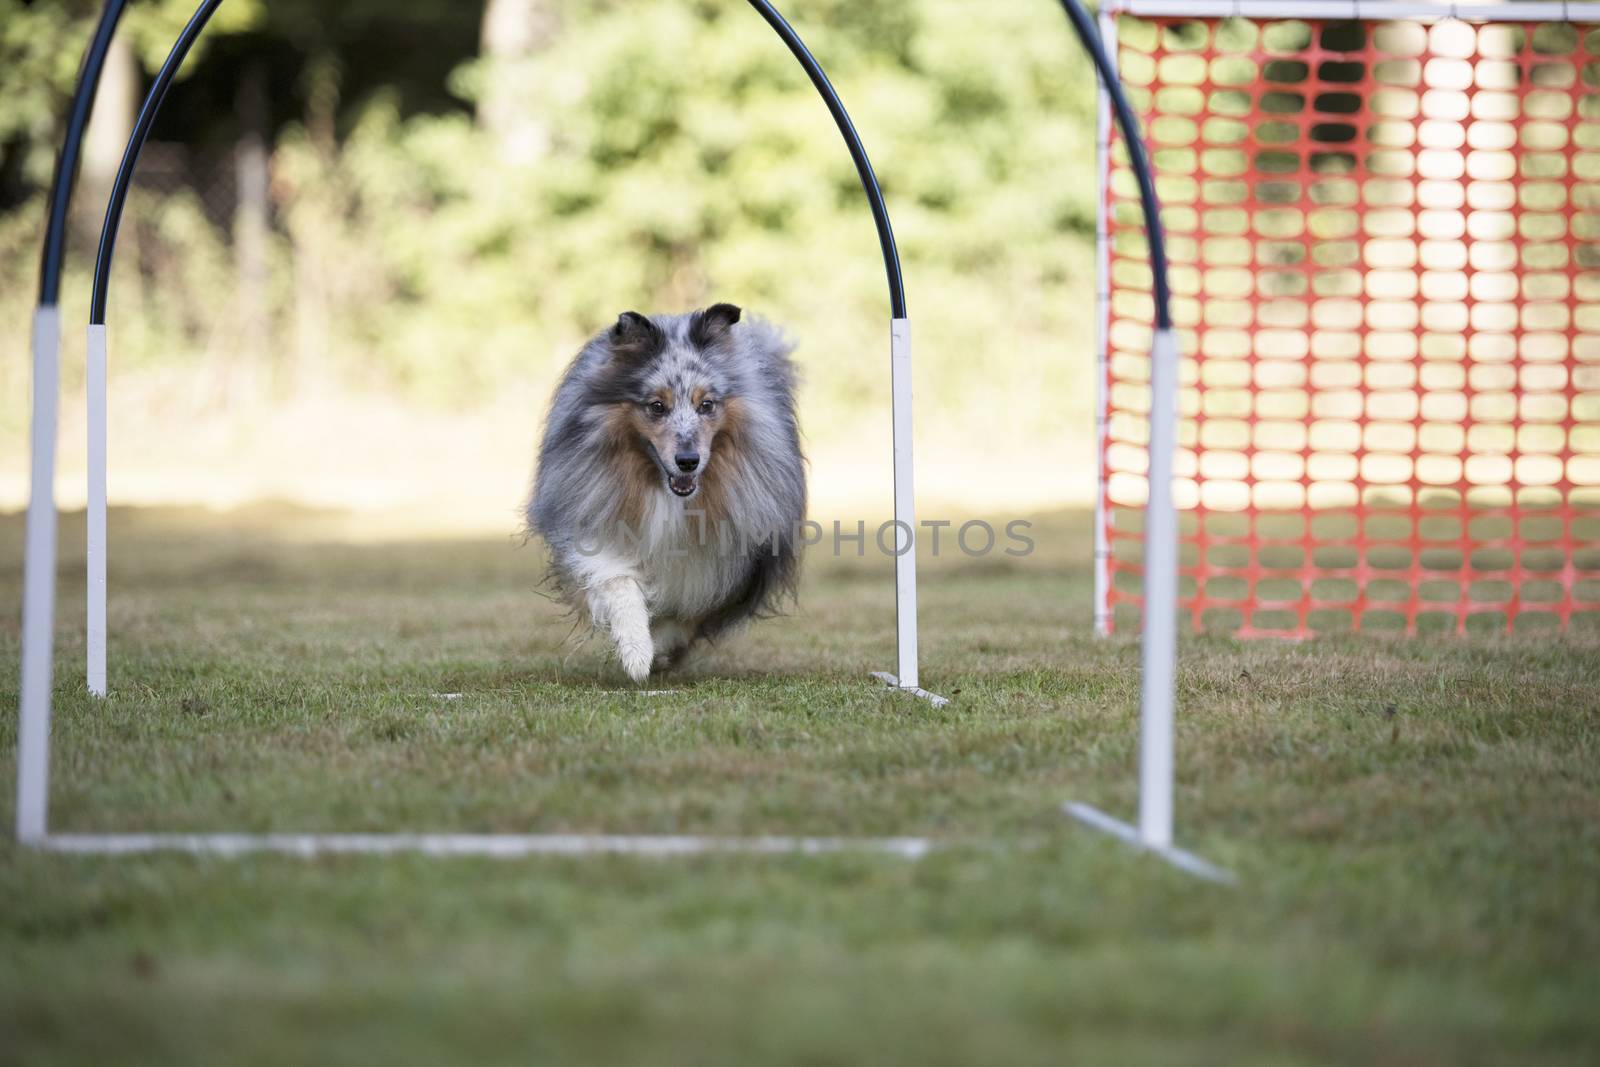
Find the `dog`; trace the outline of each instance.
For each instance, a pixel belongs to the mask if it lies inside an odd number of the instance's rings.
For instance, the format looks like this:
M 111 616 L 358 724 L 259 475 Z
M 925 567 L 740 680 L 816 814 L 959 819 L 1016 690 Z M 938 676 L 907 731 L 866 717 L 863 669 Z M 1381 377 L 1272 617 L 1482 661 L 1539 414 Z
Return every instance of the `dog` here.
M 636 683 L 679 664 L 691 647 L 765 614 L 795 594 L 800 530 L 806 511 L 806 476 L 795 404 L 796 372 L 790 358 L 793 347 L 776 327 L 760 319 L 743 321 L 740 307 L 718 304 L 688 314 L 647 316 L 629 311 L 584 346 L 569 366 L 551 398 L 527 512 L 528 529 L 547 544 L 552 583 L 561 599 L 610 636 L 623 671 Z

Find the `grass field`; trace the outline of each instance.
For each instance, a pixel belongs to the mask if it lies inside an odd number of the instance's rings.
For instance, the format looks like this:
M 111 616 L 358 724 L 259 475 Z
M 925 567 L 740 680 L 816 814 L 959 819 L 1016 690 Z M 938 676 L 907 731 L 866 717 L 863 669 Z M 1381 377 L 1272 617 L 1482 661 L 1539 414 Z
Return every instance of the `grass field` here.
M 262 512 L 218 518 L 170 513 L 113 514 L 111 699 L 92 704 L 81 685 L 81 520 L 66 517 L 51 811 L 55 829 L 597 831 L 933 835 L 956 846 L 917 862 L 884 857 L 527 860 L 71 858 L 0 848 L 0 1063 L 997 1063 L 1593 1063 L 1600 1054 L 1600 637 L 1336 638 L 1294 646 L 1204 638 L 1185 643 L 1180 678 L 1178 817 L 1181 842 L 1241 876 L 1234 890 L 1199 883 L 1068 823 L 1057 810 L 1069 798 L 1132 814 L 1138 648 L 1088 634 L 1088 523 L 1078 515 L 1040 521 L 1034 557 L 930 563 L 923 586 L 924 684 L 954 697 L 942 710 L 871 687 L 865 672 L 892 667 L 892 593 L 886 560 L 811 560 L 799 610 L 713 650 L 658 698 L 623 693 L 620 675 L 536 589 L 539 555 L 511 539 L 360 546 L 324 538 L 323 517 Z M 0 687 L 15 692 L 20 519 L 0 520 Z M 10 825 L 15 717 L 0 722 L 0 816 Z

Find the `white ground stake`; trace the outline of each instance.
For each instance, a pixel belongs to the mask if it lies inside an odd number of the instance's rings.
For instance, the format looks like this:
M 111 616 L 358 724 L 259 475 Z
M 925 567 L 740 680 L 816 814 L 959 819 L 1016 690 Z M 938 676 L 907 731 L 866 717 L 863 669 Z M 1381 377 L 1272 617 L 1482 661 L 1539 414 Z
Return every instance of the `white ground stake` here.
M 86 681 L 91 694 L 102 697 L 107 694 L 107 545 L 106 526 L 107 504 L 107 358 L 106 325 L 88 326 L 86 375 L 87 395 L 87 574 Z
M 1173 836 L 1173 750 L 1178 578 L 1177 519 L 1171 486 L 1177 442 L 1178 351 L 1174 332 L 1170 328 L 1155 331 L 1151 357 L 1148 462 L 1148 498 L 1145 521 L 1145 556 L 1144 560 L 1139 830 L 1142 843 L 1153 849 L 1170 848 Z
M 1081 803 L 1067 803 L 1062 810 L 1084 824 L 1150 851 L 1190 873 L 1220 881 L 1231 881 L 1231 875 L 1173 847 L 1173 756 L 1178 580 L 1178 529 L 1172 489 L 1177 444 L 1179 353 L 1173 325 L 1159 197 L 1137 118 L 1122 89 L 1115 58 L 1115 25 L 1103 7 L 1098 31 L 1081 0 L 1061 0 L 1067 16 L 1098 72 L 1102 115 L 1107 102 L 1121 130 L 1139 188 L 1150 253 L 1155 320 L 1150 357 L 1150 392 L 1147 445 L 1147 502 L 1145 512 L 1139 792 L 1139 815 L 1137 829 Z M 1096 507 L 1096 611 L 1104 612 L 1105 578 L 1100 571 L 1104 514 Z M 1098 194 L 1103 205 L 1108 192 L 1108 151 L 1101 145 Z M 1096 230 L 1100 256 L 1106 255 L 1104 216 Z M 1108 123 L 1099 132 L 1109 138 Z
M 891 321 L 891 392 L 892 396 L 896 598 L 897 673 L 873 672 L 873 676 L 890 686 L 941 706 L 948 703 L 947 699 L 920 688 L 918 672 L 918 652 L 914 474 L 913 467 L 911 332 L 909 319 L 897 318 Z
M 1232 883 L 1233 876 L 1173 846 L 1174 715 L 1178 584 L 1177 517 L 1171 486 L 1177 444 L 1179 351 L 1172 328 L 1155 330 L 1151 354 L 1148 454 L 1148 495 L 1145 515 L 1139 788 L 1139 816 L 1137 830 L 1083 803 L 1068 803 L 1063 810 L 1081 822 L 1151 852 L 1187 872 L 1213 881 Z
M 26 523 L 19 716 L 16 827 L 18 841 L 38 843 L 47 833 L 48 788 L 57 519 L 54 493 L 59 367 L 59 312 L 56 306 L 39 306 L 35 312 L 32 337 L 31 490 Z

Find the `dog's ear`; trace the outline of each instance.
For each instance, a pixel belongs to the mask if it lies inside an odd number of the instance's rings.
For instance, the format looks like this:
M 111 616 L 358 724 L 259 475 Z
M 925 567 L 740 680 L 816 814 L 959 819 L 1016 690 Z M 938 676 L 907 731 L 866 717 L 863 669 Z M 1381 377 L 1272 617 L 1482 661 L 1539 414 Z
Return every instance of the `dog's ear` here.
M 646 317 L 636 312 L 628 311 L 621 315 L 609 333 L 609 343 L 614 354 L 636 359 L 652 357 L 660 352 L 664 342 L 664 335 L 658 326 Z
M 689 330 L 689 336 L 692 343 L 701 348 L 709 347 L 726 338 L 733 325 L 739 322 L 742 313 L 740 308 L 732 304 L 718 303 L 704 310 L 695 312 L 692 318 Z

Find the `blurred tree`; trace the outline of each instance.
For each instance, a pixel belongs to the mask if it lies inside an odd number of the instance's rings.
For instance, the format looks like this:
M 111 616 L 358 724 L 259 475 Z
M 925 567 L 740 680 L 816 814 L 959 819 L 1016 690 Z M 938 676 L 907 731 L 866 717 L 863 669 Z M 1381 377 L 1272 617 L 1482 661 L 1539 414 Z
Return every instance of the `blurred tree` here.
M 268 238 L 270 223 L 268 152 L 267 143 L 267 77 L 265 63 L 254 58 L 243 67 L 236 94 L 236 112 L 240 131 L 234 153 L 236 201 L 232 232 L 239 301 L 239 323 L 244 357 L 238 365 L 253 371 L 262 367 L 271 356 L 271 319 L 268 304 Z M 250 388 L 254 383 L 249 380 L 234 383 L 236 388 Z
M 558 28 L 557 14 L 550 0 L 486 0 L 480 37 L 484 65 L 477 94 L 477 116 L 481 125 L 499 142 L 501 158 L 514 164 L 527 165 L 538 159 L 546 149 L 546 123 L 530 109 L 529 83 L 536 74 L 535 56 L 550 43 Z
M 134 125 L 142 93 L 140 68 L 133 48 L 126 33 L 113 38 L 102 72 L 83 146 L 75 216 L 87 240 L 97 235 L 104 213 L 104 207 Z
M 48 181 L 53 166 L 55 131 L 68 100 L 93 11 L 88 3 L 33 4 L 18 0 L 0 0 L 0 99 L 5 103 L 0 109 L 0 211 L 17 204 Z
M 89 0 L 0 0 L 0 125 L 0 211 L 16 206 L 44 189 L 49 179 L 81 58 L 101 4 Z M 82 173 L 87 193 L 103 192 L 119 164 L 147 75 L 164 59 L 180 27 L 194 11 L 192 0 L 147 0 L 129 5 L 107 59 L 85 147 Z M 204 62 L 207 48 L 215 41 L 246 32 L 258 23 L 263 9 L 259 0 L 231 0 L 220 9 L 182 72 L 186 77 Z
M 477 54 L 481 10 L 474 5 L 447 0 L 409 0 L 402 6 L 383 0 L 345 0 L 336 6 L 312 0 L 229 0 L 219 8 L 179 75 L 185 85 L 172 92 L 151 139 L 190 146 L 231 145 L 239 135 L 234 86 L 247 59 L 254 57 L 264 64 L 267 87 L 267 141 L 305 114 L 304 76 L 309 65 L 330 54 L 340 66 L 350 107 L 361 107 L 376 92 L 398 92 L 405 113 L 463 110 L 467 105 L 447 87 L 449 71 Z M 48 181 L 82 52 L 100 6 L 97 0 L 0 0 L 0 197 L 0 212 L 14 207 L 41 191 Z M 197 0 L 140 0 L 128 6 L 105 77 L 108 109 L 123 114 L 125 94 L 133 97 L 135 110 L 149 76 L 165 58 L 176 35 L 195 10 Z M 99 130 L 90 182 L 115 169 L 126 141 L 126 125 L 120 119 Z

